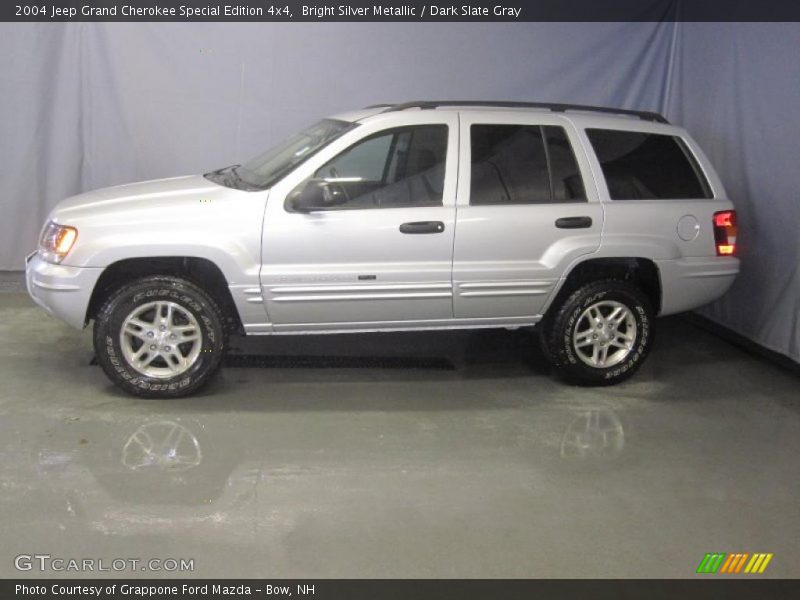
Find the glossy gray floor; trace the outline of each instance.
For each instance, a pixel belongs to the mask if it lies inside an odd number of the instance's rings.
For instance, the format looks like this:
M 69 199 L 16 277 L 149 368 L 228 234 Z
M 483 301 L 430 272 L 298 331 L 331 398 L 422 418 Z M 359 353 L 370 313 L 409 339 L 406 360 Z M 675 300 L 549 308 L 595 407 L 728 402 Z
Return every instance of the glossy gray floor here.
M 775 554 L 764 576 L 800 577 L 800 407 L 798 378 L 744 353 L 678 318 L 659 321 L 657 347 L 643 371 L 630 383 L 607 389 L 578 389 L 551 379 L 526 332 L 489 331 L 452 333 L 233 340 L 238 353 L 202 396 L 174 401 L 139 400 L 120 394 L 93 365 L 89 332 L 74 332 L 37 309 L 7 281 L 0 296 L 0 486 L 0 576 L 42 575 L 15 571 L 12 560 L 19 554 L 44 553 L 63 558 L 193 558 L 195 577 L 691 577 L 706 552 L 770 552 Z

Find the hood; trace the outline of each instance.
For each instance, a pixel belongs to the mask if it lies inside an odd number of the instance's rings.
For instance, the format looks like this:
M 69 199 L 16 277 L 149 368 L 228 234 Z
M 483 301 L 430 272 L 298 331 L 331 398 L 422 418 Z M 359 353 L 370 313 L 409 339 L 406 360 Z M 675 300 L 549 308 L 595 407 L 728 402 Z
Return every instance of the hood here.
M 200 197 L 219 194 L 227 189 L 206 179 L 201 174 L 179 177 L 153 180 L 110 187 L 100 189 L 70 197 L 58 204 L 51 215 L 53 220 L 67 224 L 68 219 L 115 211 L 123 212 L 129 209 L 147 208 L 152 209 L 174 207 L 176 203 L 199 202 Z
M 57 205 L 50 215 L 50 220 L 77 228 L 77 242 L 61 264 L 68 266 L 103 267 L 123 259 L 153 256 L 198 256 L 223 264 L 234 256 L 245 256 L 257 263 L 260 250 L 261 228 L 269 190 L 250 192 L 226 187 L 208 180 L 201 175 L 149 181 L 101 189 L 69 198 Z

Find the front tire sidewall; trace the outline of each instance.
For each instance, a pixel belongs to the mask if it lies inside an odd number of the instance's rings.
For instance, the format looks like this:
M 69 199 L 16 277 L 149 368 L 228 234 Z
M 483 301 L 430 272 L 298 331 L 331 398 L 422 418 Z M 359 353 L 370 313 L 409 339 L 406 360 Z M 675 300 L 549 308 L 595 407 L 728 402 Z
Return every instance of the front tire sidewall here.
M 209 299 L 192 285 L 177 281 L 172 282 L 162 281 L 143 282 L 124 289 L 115 296 L 104 308 L 95 326 L 94 343 L 98 361 L 112 381 L 125 390 L 136 395 L 150 397 L 174 397 L 186 395 L 203 385 L 218 367 L 224 348 L 223 332 L 220 320 Z M 121 350 L 120 334 L 124 319 L 138 306 L 158 300 L 175 302 L 193 314 L 200 327 L 202 340 L 200 353 L 193 365 L 186 371 L 172 378 L 161 378 L 149 377 L 138 372 L 126 360 Z
M 650 349 L 653 339 L 653 332 L 651 312 L 647 302 L 638 294 L 623 288 L 599 289 L 587 289 L 573 296 L 568 303 L 555 328 L 557 337 L 555 357 L 557 367 L 566 378 L 577 383 L 595 385 L 607 385 L 617 383 L 632 375 L 641 365 Z M 632 349 L 623 361 L 611 367 L 603 368 L 592 367 L 581 360 L 574 346 L 573 335 L 579 318 L 588 307 L 599 302 L 613 300 L 624 304 L 633 314 L 637 329 L 637 335 Z

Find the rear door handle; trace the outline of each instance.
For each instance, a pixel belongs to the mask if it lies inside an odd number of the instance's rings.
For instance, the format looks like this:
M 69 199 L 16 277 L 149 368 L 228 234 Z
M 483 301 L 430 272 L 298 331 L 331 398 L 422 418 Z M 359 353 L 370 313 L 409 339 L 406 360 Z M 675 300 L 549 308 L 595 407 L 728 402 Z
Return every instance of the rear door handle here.
M 404 234 L 429 234 L 440 233 L 445 230 L 445 226 L 443 222 L 439 221 L 422 221 L 418 222 L 409 222 L 401 224 L 399 228 L 400 232 Z
M 555 222 L 556 228 L 567 229 L 590 228 L 593 222 L 591 217 L 587 216 L 577 216 L 573 217 L 565 217 L 557 219 Z

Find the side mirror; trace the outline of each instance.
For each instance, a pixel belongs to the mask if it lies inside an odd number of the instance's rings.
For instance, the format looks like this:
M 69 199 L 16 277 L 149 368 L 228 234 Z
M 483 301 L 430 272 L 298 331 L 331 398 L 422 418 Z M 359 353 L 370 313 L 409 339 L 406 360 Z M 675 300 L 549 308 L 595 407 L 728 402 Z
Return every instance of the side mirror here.
M 336 184 L 320 179 L 311 179 L 297 187 L 288 197 L 289 205 L 294 212 L 305 213 L 309 213 L 315 211 L 325 210 L 337 205 L 345 203 L 347 199 L 346 195 Z

